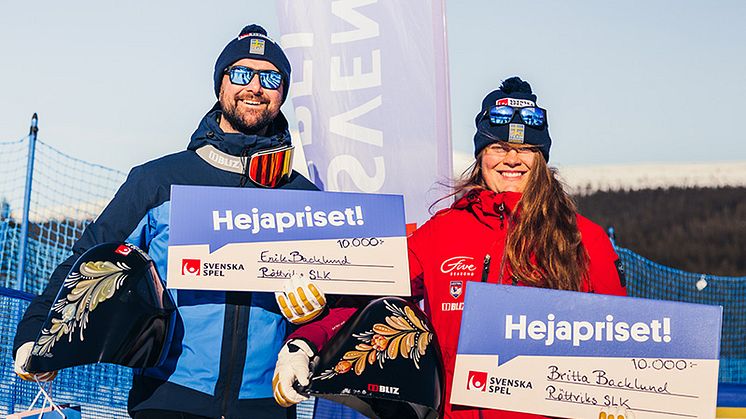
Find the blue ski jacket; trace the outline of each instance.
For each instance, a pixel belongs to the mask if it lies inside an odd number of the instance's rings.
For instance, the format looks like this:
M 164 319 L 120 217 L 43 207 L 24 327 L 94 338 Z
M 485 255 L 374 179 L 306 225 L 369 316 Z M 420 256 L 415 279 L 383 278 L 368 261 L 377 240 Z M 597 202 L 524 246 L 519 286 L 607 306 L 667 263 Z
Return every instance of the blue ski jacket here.
M 284 417 L 286 412 L 273 401 L 271 383 L 277 355 L 287 334 L 289 324 L 281 315 L 272 293 L 171 290 L 178 312 L 174 335 L 165 363 L 159 367 L 135 371 L 129 402 L 130 413 L 146 409 L 176 410 L 203 416 L 232 418 L 255 417 Z M 218 126 L 220 111 L 217 104 L 201 121 L 186 150 L 154 160 L 132 169 L 125 182 L 98 218 L 88 226 L 73 248 L 73 254 L 54 271 L 44 292 L 32 301 L 19 324 L 14 342 L 14 352 L 22 344 L 36 339 L 60 286 L 75 260 L 91 247 L 104 242 L 127 241 L 146 251 L 154 261 L 161 278 L 166 279 L 171 185 L 234 186 L 255 187 L 240 174 L 224 170 L 200 157 L 195 151 L 208 144 L 231 156 L 248 156 L 256 151 L 289 143 L 290 139 L 286 118 L 280 113 L 264 136 L 224 133 Z M 294 171 L 288 182 L 279 188 L 285 189 L 318 190 L 313 183 Z

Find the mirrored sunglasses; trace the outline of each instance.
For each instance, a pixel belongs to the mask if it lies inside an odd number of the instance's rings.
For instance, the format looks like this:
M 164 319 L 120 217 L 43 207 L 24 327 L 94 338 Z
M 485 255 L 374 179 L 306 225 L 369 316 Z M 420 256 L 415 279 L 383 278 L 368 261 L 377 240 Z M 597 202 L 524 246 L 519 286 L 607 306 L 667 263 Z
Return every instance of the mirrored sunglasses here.
M 278 71 L 272 70 L 257 70 L 243 66 L 232 66 L 225 69 L 224 73 L 228 75 L 232 84 L 245 86 L 249 84 L 256 73 L 258 76 L 261 87 L 270 90 L 277 90 L 282 84 L 282 75 Z
M 531 107 L 515 108 L 511 106 L 503 105 L 489 107 L 483 112 L 483 117 L 488 116 L 491 123 L 495 125 L 503 125 L 511 122 L 517 112 L 522 122 L 526 125 L 534 127 L 542 127 L 546 122 L 546 110 L 538 107 Z

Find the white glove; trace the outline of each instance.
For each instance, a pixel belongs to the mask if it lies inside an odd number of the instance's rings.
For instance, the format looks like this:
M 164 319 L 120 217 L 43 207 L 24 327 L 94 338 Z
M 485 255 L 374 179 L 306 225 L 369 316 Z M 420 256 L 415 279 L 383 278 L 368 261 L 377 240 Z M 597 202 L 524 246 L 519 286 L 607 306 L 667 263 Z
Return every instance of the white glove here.
M 273 387 L 274 397 L 279 406 L 288 407 L 308 399 L 309 398 L 298 393 L 292 386 L 296 380 L 301 386 L 308 386 L 310 371 L 309 367 L 311 359 L 315 356 L 314 352 L 305 341 L 298 339 L 294 339 L 287 342 L 279 352 L 273 379 Z
M 293 324 L 304 324 L 314 319 L 322 313 L 326 304 L 326 300 L 324 294 L 308 279 L 301 278 L 297 276 L 293 276 L 287 283 L 282 292 L 276 292 L 275 295 L 277 303 L 283 315 Z
M 620 407 L 606 407 L 608 408 L 603 408 L 599 414 L 599 419 L 635 419 L 636 417 L 633 411 L 626 408 Z
M 35 374 L 30 373 L 25 370 L 25 365 L 30 357 L 34 342 L 26 342 L 18 348 L 14 363 L 14 370 L 17 375 L 24 380 L 29 381 L 35 381 L 35 379 L 43 382 L 52 380 L 57 376 L 57 371 Z

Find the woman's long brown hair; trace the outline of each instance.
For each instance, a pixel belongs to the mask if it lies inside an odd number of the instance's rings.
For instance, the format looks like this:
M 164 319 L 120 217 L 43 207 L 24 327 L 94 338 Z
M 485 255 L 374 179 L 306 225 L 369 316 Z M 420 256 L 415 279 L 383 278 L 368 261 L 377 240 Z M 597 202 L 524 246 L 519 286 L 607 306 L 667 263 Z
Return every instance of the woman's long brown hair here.
M 565 192 L 561 183 L 556 177 L 556 169 L 548 167 L 542 155 L 536 151 L 535 165 L 530 171 L 528 182 L 516 209 L 511 216 L 511 221 L 505 250 L 507 259 L 517 280 L 532 286 L 555 289 L 579 291 L 588 274 L 588 255 L 581 241 L 581 235 L 577 225 L 577 209 L 573 199 Z M 454 185 L 453 192 L 443 199 L 453 196 L 459 197 L 473 189 L 487 189 L 481 171 L 481 152 L 475 162 L 462 176 L 461 180 Z

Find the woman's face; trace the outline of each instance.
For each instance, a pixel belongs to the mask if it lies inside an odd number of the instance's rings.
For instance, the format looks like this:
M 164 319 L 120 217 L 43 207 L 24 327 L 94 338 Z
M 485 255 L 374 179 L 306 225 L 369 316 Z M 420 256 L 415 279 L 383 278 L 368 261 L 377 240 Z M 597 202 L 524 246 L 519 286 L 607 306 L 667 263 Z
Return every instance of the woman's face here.
M 529 178 L 530 172 L 535 166 L 536 159 L 540 158 L 538 148 L 528 145 L 517 145 L 501 142 L 488 145 L 483 151 L 481 163 L 481 171 L 483 179 L 488 188 L 495 192 L 524 192 Z

